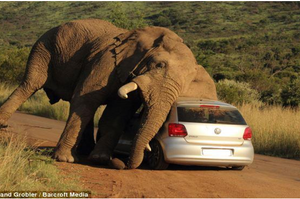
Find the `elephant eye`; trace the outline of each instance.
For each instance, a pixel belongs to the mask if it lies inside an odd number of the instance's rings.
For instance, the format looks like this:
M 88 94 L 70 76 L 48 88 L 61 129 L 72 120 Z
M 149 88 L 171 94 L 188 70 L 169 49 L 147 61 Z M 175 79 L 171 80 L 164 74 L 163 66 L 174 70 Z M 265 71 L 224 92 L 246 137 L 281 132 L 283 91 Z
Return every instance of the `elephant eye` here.
M 156 65 L 157 68 L 162 68 L 166 67 L 166 63 L 165 62 L 161 62 L 157 64 Z

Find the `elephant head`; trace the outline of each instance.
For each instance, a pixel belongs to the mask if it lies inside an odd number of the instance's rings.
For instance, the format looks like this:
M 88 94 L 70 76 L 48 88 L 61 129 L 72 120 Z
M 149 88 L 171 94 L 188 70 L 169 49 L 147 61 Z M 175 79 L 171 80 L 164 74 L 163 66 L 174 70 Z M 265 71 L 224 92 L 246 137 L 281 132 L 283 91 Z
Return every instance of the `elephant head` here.
M 135 30 L 122 34 L 115 39 L 117 39 L 115 51 L 116 57 L 117 73 L 120 80 L 124 85 L 118 91 L 120 97 L 127 99 L 128 93 L 135 90 L 139 91 L 144 104 L 145 110 L 142 118 L 142 122 L 139 130 L 135 138 L 127 167 L 130 169 L 139 167 L 143 159 L 144 151 L 148 144 L 158 131 L 164 122 L 170 110 L 172 105 L 179 95 L 195 96 L 198 93 L 207 93 L 208 98 L 216 98 L 215 88 L 209 91 L 205 90 L 207 86 L 215 85 L 207 73 L 202 67 L 198 65 L 191 50 L 184 44 L 182 39 L 175 33 L 165 28 L 157 27 L 147 27 L 149 28 Z M 196 86 L 199 84 L 205 82 L 208 76 L 208 85 Z

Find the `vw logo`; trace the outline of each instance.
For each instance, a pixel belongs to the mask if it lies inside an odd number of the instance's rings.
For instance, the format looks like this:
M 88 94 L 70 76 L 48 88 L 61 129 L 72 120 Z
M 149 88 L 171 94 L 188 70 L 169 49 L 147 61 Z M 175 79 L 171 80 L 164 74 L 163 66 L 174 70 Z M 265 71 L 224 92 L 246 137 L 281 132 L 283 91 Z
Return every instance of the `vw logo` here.
M 221 133 L 221 129 L 219 128 L 217 128 L 214 130 L 215 134 L 220 134 Z

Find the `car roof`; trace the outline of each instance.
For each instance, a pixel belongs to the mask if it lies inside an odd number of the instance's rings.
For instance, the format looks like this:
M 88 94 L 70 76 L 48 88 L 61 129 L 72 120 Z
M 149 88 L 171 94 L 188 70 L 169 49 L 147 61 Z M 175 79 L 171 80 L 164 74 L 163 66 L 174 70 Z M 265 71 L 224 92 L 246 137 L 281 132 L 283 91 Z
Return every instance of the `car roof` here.
M 213 105 L 225 107 L 236 108 L 236 107 L 230 104 L 223 102 L 215 100 L 204 99 L 196 98 L 184 97 L 180 97 L 175 101 L 176 105 L 203 105 L 201 104 L 209 105 Z

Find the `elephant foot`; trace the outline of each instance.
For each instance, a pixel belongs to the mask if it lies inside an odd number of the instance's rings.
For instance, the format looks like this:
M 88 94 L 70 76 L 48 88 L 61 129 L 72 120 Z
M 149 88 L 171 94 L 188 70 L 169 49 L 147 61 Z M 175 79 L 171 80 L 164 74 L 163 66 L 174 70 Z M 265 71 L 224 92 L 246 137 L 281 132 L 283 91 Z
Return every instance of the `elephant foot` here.
M 8 126 L 8 125 L 7 121 L 0 119 L 0 129 L 3 128 L 7 128 Z
M 57 149 L 52 157 L 58 161 L 63 162 L 67 162 L 71 163 L 79 161 L 78 160 L 76 156 L 72 150 L 68 149 Z
M 111 161 L 110 160 L 108 164 L 111 168 L 115 169 L 120 170 L 126 169 L 126 166 L 124 162 L 117 158 L 113 158 Z
M 88 159 L 93 162 L 99 164 L 103 165 L 107 165 L 110 161 L 111 159 L 111 155 L 110 155 L 107 153 L 101 153 L 93 151 L 89 156 L 89 158 Z

